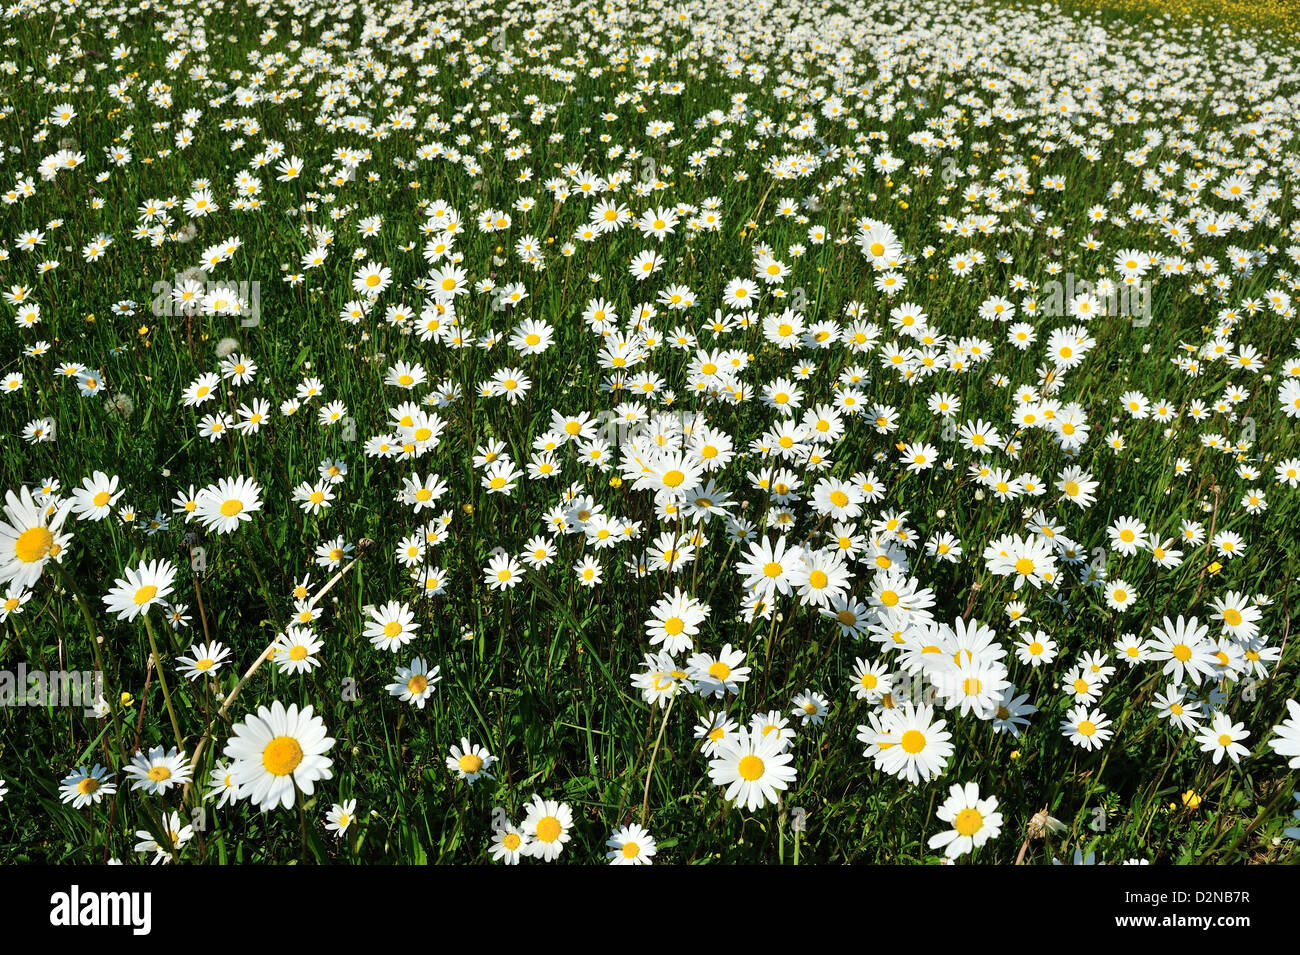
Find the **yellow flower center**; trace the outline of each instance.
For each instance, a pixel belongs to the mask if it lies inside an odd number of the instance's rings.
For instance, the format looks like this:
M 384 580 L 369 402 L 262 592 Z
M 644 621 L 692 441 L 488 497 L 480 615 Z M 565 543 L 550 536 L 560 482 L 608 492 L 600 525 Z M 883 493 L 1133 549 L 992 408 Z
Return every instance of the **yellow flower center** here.
M 483 763 L 482 758 L 477 755 L 471 753 L 467 753 L 459 759 L 458 764 L 461 771 L 467 774 L 473 774 L 477 773 L 482 769 Z
M 983 817 L 976 809 L 968 808 L 960 811 L 954 821 L 954 827 L 959 834 L 964 837 L 971 837 L 983 827 Z
M 536 831 L 538 840 L 542 842 L 550 843 L 555 841 L 559 838 L 562 828 L 560 821 L 554 816 L 547 816 L 538 822 Z
M 265 769 L 274 776 L 283 776 L 292 773 L 303 760 L 303 751 L 297 740 L 290 736 L 278 736 L 268 743 L 263 752 L 262 761 Z
M 15 546 L 15 554 L 18 560 L 27 563 L 33 563 L 42 560 L 49 554 L 54 541 L 54 535 L 47 529 L 43 527 L 31 527 L 18 536 Z

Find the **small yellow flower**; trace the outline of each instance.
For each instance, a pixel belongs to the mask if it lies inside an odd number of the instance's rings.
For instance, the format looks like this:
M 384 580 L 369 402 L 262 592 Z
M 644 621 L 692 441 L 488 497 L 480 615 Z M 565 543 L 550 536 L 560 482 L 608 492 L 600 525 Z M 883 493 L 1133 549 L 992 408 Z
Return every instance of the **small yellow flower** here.
M 128 692 L 123 691 L 120 695 L 120 704 L 125 708 L 133 707 L 134 701 L 133 695 Z
M 1217 575 L 1222 569 L 1222 564 L 1217 561 L 1215 561 L 1209 565 L 1207 569 L 1211 575 Z
M 1013 760 L 1018 760 L 1021 756 L 1021 750 L 1012 750 L 1009 757 Z
M 462 506 L 463 512 L 468 515 L 472 515 L 474 512 L 474 507 L 472 503 L 467 503 Z
M 622 479 L 616 475 L 609 479 L 609 486 L 616 489 L 621 487 L 623 483 Z
M 1202 799 L 1194 790 L 1190 789 L 1181 794 L 1182 805 L 1191 810 L 1197 809 L 1201 803 Z

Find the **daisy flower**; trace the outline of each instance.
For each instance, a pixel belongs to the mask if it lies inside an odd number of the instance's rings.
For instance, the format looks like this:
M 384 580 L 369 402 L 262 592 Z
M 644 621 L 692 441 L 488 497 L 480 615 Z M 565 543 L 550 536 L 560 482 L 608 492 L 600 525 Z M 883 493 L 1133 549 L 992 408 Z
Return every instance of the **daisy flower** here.
M 616 829 L 606 843 L 609 851 L 605 854 L 611 865 L 650 865 L 657 850 L 657 843 L 647 830 L 635 823 Z
M 1072 743 L 1085 749 L 1100 749 L 1104 742 L 1113 735 L 1113 731 L 1107 728 L 1111 725 L 1111 720 L 1098 709 L 1089 710 L 1086 706 L 1078 706 L 1069 711 L 1065 720 L 1061 722 L 1060 727 L 1063 733 Z
M 0 520 L 0 583 L 8 582 L 19 587 L 30 588 L 38 581 L 47 562 L 52 559 L 58 560 L 72 537 L 60 531 L 72 505 L 56 505 L 52 513 L 37 503 L 30 490 L 24 487 L 17 492 L 5 491 L 4 520 Z
M 379 608 L 369 607 L 367 613 L 369 620 L 363 633 L 376 648 L 395 652 L 413 639 L 420 625 L 414 622 L 414 614 L 406 604 L 398 601 L 389 601 Z
M 552 861 L 562 853 L 565 844 L 571 840 L 572 814 L 570 807 L 564 803 L 542 799 L 539 795 L 534 795 L 521 828 L 529 841 L 524 851 L 533 858 Z
M 137 852 L 155 852 L 152 864 L 166 863 L 172 861 L 183 845 L 193 837 L 194 831 L 193 826 L 188 825 L 182 826 L 179 813 L 172 812 L 162 814 L 162 828 L 166 837 L 166 842 L 160 842 L 147 830 L 137 830 L 135 834 L 139 840 L 134 847 Z
M 332 760 L 324 755 L 336 741 L 326 736 L 326 727 L 309 705 L 300 711 L 296 703 L 287 708 L 276 699 L 271 707 L 259 706 L 257 715 L 249 714 L 233 727 L 233 735 L 228 741 L 223 754 L 232 760 L 231 775 L 242 797 L 249 797 L 264 813 L 278 804 L 288 809 L 293 803 L 297 789 L 307 796 L 312 795 L 316 781 L 332 778 Z
M 213 767 L 209 774 L 207 798 L 218 797 L 217 809 L 240 798 L 239 793 L 239 787 L 232 776 L 230 764 L 224 760 L 219 760 Z
M 1156 708 L 1161 717 L 1186 730 L 1194 730 L 1202 719 L 1199 702 L 1186 700 L 1184 690 L 1176 684 L 1171 684 L 1165 692 L 1156 694 L 1151 705 Z
M 277 637 L 271 652 L 271 660 L 277 665 L 279 672 L 292 674 L 308 672 L 321 664 L 315 656 L 324 645 L 323 640 L 317 638 L 308 627 L 292 625 Z
M 121 620 L 132 620 L 170 595 L 176 572 L 175 566 L 166 560 L 155 560 L 148 563 L 141 563 L 139 568 L 126 570 L 126 577 L 116 579 L 114 586 L 103 599 L 107 609 Z
M 748 681 L 750 668 L 742 665 L 745 660 L 745 651 L 734 648 L 728 642 L 716 657 L 706 653 L 693 654 L 687 661 L 688 676 L 703 696 L 721 696 L 739 693 L 740 684 Z
M 117 787 L 115 783 L 110 781 L 111 773 L 106 767 L 96 764 L 89 772 L 82 766 L 60 781 L 60 797 L 62 802 L 72 804 L 74 808 L 80 809 L 93 803 L 99 803 L 104 796 L 113 794 Z
M 1288 718 L 1273 728 L 1277 738 L 1270 740 L 1269 745 L 1275 752 L 1289 759 L 1288 766 L 1293 769 L 1300 768 L 1300 703 L 1293 699 L 1288 699 L 1286 703 L 1289 714 Z
M 663 649 L 671 655 L 692 649 L 694 637 L 699 634 L 699 626 L 710 614 L 709 606 L 684 593 L 678 588 L 674 588 L 673 594 L 664 594 L 651 609 L 652 619 L 645 623 L 651 646 L 663 645 Z
M 823 722 L 829 709 L 829 703 L 822 695 L 807 689 L 794 697 L 792 714 L 800 718 L 804 725 L 808 724 L 819 725 Z
M 1262 617 L 1262 610 L 1242 594 L 1234 591 L 1229 591 L 1224 597 L 1214 597 L 1215 618 L 1221 621 L 1223 631 L 1233 637 L 1245 640 L 1253 639 L 1258 633 L 1257 621 Z
M 494 831 L 493 840 L 490 851 L 494 860 L 509 865 L 517 865 L 522 856 L 530 854 L 531 838 L 512 823 L 507 823 L 502 827 L 498 828 Z
M 1180 614 L 1175 622 L 1164 616 L 1161 625 L 1151 628 L 1155 638 L 1150 644 L 1149 658 L 1155 662 L 1165 661 L 1162 672 L 1170 676 L 1174 684 L 1180 684 L 1188 680 L 1193 683 L 1198 683 L 1213 674 L 1214 662 L 1212 645 L 1207 639 L 1209 627 L 1201 624 L 1195 616 L 1186 620 Z
M 148 754 L 137 751 L 131 762 L 121 770 L 125 775 L 133 778 L 132 790 L 142 789 L 151 794 L 162 794 L 175 785 L 188 783 L 191 778 L 191 768 L 186 759 L 185 752 L 174 747 L 169 751 L 165 751 L 162 745 L 149 750 Z
M 1213 715 L 1210 726 L 1206 727 L 1196 738 L 1202 752 L 1213 753 L 1212 761 L 1217 766 L 1226 753 L 1233 763 L 1238 762 L 1242 756 L 1249 754 L 1249 748 L 1240 742 L 1250 735 L 1243 722 L 1235 723 L 1222 711 L 1216 711 Z
M 1028 725 L 1028 716 L 1036 712 L 1038 708 L 1027 702 L 1030 696 L 1026 693 L 1017 696 L 1015 684 L 1009 684 L 1003 691 L 994 708 L 992 716 L 993 725 L 996 732 L 1008 732 L 1014 737 L 1019 737 L 1021 728 Z
M 237 529 L 241 523 L 251 521 L 252 513 L 262 508 L 259 485 L 251 479 L 240 476 L 233 478 L 222 478 L 218 482 L 199 491 L 195 499 L 194 515 L 206 528 L 219 534 L 227 534 Z
M 722 798 L 752 812 L 766 804 L 777 800 L 777 790 L 786 790 L 796 776 L 792 754 L 782 752 L 783 743 L 777 734 L 753 734 L 749 729 L 741 728 L 734 736 L 719 743 L 709 766 L 710 781 L 715 785 L 726 787 Z
M 338 836 L 342 837 L 356 820 L 356 800 L 352 799 L 333 804 L 330 810 L 326 815 L 326 830 L 334 833 Z
M 413 657 L 409 667 L 397 667 L 393 683 L 386 686 L 390 694 L 423 709 L 426 702 L 436 689 L 436 685 L 440 678 L 440 667 L 435 666 L 430 670 L 426 661 L 421 657 Z
M 906 779 L 914 785 L 942 774 L 952 753 L 951 734 L 945 730 L 945 720 L 933 721 L 933 708 L 929 705 L 916 706 L 908 700 L 901 708 L 886 710 L 882 718 L 881 729 L 872 741 L 878 748 L 875 757 L 878 768 L 887 773 Z
M 507 554 L 498 554 L 490 559 L 488 565 L 484 571 L 485 582 L 494 590 L 504 590 L 516 586 L 523 577 L 523 573 L 518 561 Z
M 710 757 L 715 755 L 720 744 L 737 731 L 738 725 L 736 721 L 729 718 L 725 712 L 710 712 L 697 723 L 694 730 L 694 737 L 702 741 L 701 748 L 704 755 Z
M 998 801 L 992 796 L 980 800 L 977 784 L 970 782 L 963 786 L 951 785 L 948 798 L 936 813 L 939 819 L 952 824 L 952 829 L 934 835 L 928 842 L 930 848 L 944 848 L 946 857 L 951 860 L 973 851 L 999 835 L 1002 823 L 1002 814 L 997 811 Z
M 481 777 L 491 779 L 495 778 L 487 770 L 498 760 L 487 749 L 476 744 L 471 745 L 467 738 L 461 738 L 459 746 L 451 746 L 446 762 L 448 770 L 457 774 L 457 778 L 473 783 Z

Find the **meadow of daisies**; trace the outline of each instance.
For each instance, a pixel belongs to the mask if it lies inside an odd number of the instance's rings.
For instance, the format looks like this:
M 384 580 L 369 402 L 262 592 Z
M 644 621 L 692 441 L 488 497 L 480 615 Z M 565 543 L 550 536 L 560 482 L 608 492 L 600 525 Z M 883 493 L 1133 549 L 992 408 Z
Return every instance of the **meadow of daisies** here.
M 1300 711 L 1295 630 L 1300 553 L 1300 52 L 1291 37 L 1243 26 L 963 0 L 882 2 L 244 2 L 240 0 L 19 0 L 0 24 L 0 484 L 0 861 L 79 863 L 1278 863 L 1296 860 Z M 70 674 L 95 675 L 68 699 L 51 691 Z

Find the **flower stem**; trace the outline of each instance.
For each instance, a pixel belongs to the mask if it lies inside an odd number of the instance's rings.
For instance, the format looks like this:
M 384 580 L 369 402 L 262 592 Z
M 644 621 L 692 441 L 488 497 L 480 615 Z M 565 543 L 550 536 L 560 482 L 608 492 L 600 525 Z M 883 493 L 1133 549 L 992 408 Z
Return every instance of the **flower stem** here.
M 154 665 L 157 672 L 165 704 L 175 736 L 178 750 L 183 751 L 182 735 L 171 699 L 163 667 L 161 656 L 158 649 L 153 629 L 146 611 L 143 617 L 152 653 Z
M 669 699 L 654 746 L 647 771 L 641 813 L 641 826 L 645 825 L 648 810 L 649 790 L 654 766 L 657 755 L 671 710 L 676 697 L 676 692 Z

